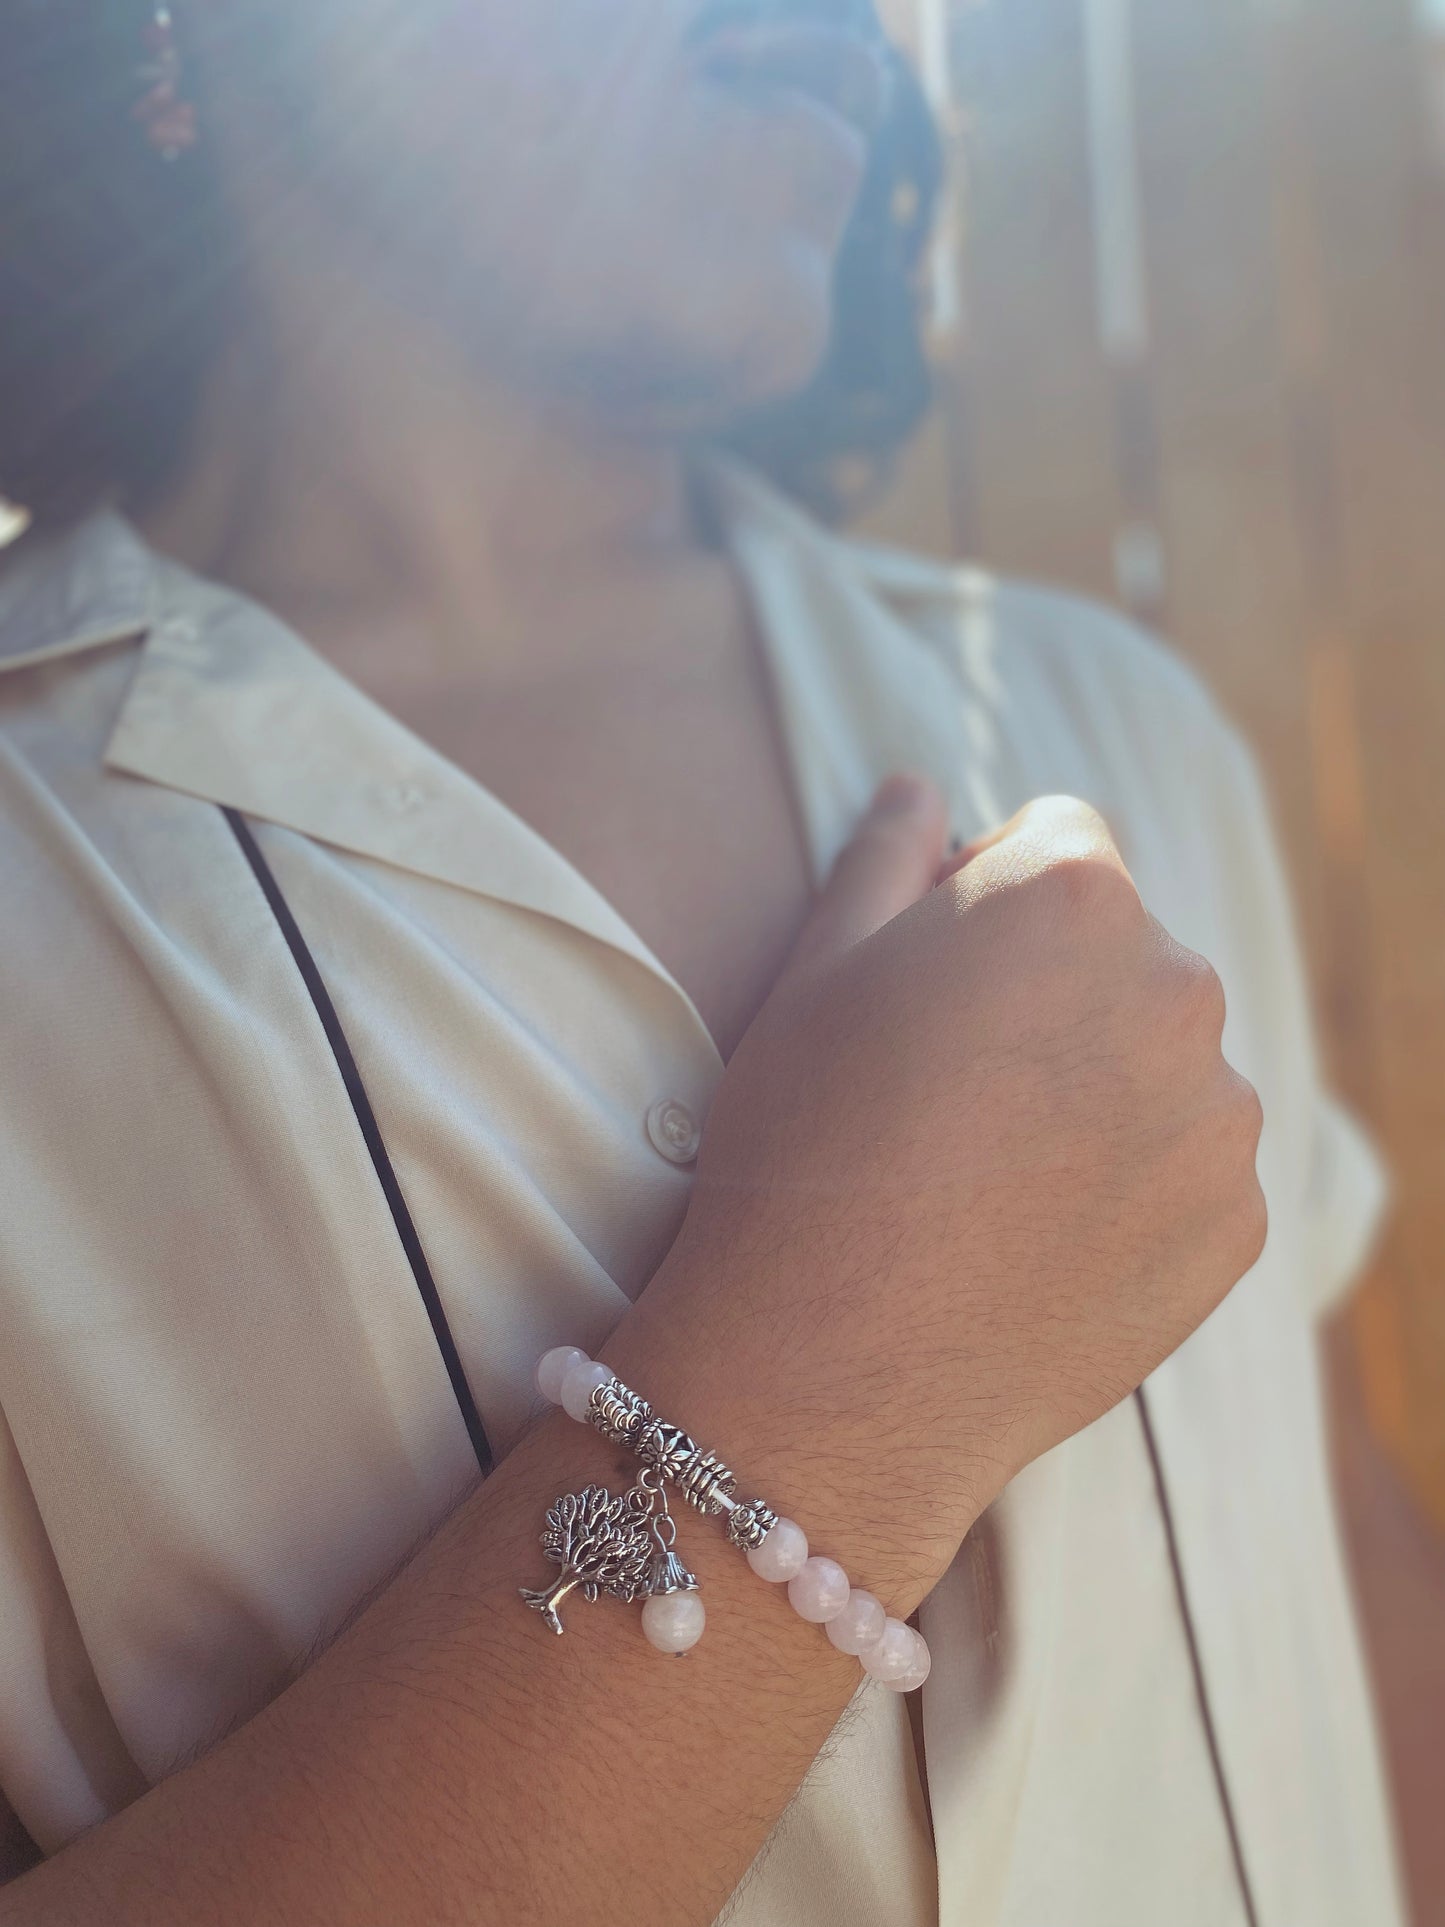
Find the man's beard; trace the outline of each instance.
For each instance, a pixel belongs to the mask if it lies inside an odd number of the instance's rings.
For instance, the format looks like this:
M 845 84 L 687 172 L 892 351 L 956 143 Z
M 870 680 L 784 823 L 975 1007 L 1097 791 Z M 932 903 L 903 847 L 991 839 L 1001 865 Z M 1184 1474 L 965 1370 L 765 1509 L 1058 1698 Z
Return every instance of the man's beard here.
M 626 340 L 559 346 L 532 357 L 524 380 L 561 405 L 581 411 L 607 427 L 644 441 L 677 442 L 702 437 L 726 428 L 739 413 L 746 379 L 740 362 L 689 352 L 675 343 L 632 331 Z

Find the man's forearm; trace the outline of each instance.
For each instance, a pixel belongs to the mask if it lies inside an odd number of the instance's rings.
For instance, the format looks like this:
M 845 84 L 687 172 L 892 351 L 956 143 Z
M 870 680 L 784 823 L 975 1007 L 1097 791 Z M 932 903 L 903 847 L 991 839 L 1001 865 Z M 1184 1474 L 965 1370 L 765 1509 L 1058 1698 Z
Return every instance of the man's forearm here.
M 0 1924 L 93 1922 L 102 1912 L 112 1927 L 298 1922 L 340 1927 L 454 1919 L 670 1927 L 711 1921 L 750 1863 L 861 1681 L 859 1667 L 791 1613 L 783 1593 L 760 1582 L 712 1524 L 684 1517 L 685 1549 L 709 1607 L 706 1635 L 684 1663 L 661 1656 L 642 1639 L 636 1611 L 610 1601 L 572 1604 L 567 1637 L 556 1640 L 519 1602 L 516 1588 L 539 1577 L 541 1515 L 557 1492 L 629 1476 L 599 1436 L 557 1414 L 536 1429 L 342 1637 L 290 1689 L 212 1752 L 0 1895 Z M 820 1545 L 856 1562 L 884 1554 L 891 1570 L 877 1579 L 893 1611 L 910 1611 L 935 1576 L 936 1554 L 913 1555 L 903 1520 L 891 1526 L 882 1464 L 873 1490 L 845 1491 L 855 1471 L 815 1427 L 785 1417 L 785 1368 L 770 1385 L 766 1331 L 743 1359 L 691 1284 L 659 1280 L 619 1331 L 607 1355 L 640 1385 L 689 1400 L 682 1416 L 812 1526 L 806 1495 L 817 1492 Z M 733 1414 L 751 1437 L 726 1435 Z

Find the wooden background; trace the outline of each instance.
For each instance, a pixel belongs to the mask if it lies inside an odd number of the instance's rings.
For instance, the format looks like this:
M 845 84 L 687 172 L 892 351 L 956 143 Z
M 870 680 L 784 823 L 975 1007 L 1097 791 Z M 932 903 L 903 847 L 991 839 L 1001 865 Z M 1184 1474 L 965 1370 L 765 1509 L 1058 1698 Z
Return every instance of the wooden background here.
M 1412 0 L 883 0 L 894 28 L 912 44 L 947 126 L 957 185 L 934 282 L 941 405 L 872 526 L 883 535 L 1121 602 L 1194 661 L 1259 749 L 1291 863 L 1328 1071 L 1383 1147 L 1395 1182 L 1395 1213 L 1370 1279 L 1330 1337 L 1342 1500 L 1388 1745 L 1417 1927 L 1445 1927 L 1445 1342 L 1445 41 L 1427 39 Z

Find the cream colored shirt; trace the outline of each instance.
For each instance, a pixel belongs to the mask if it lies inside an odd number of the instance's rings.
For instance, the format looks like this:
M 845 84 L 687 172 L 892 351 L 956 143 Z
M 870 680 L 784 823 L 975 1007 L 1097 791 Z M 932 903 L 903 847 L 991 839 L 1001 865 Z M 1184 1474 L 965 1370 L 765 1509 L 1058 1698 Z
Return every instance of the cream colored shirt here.
M 704 1121 L 722 1064 L 690 1000 L 608 902 L 495 798 L 382 712 L 266 611 L 155 559 L 123 520 L 103 513 L 0 575 L 0 1788 L 46 1850 L 99 1821 L 250 1707 L 449 1506 L 471 1471 L 470 1447 L 416 1286 L 310 995 L 218 804 L 244 811 L 323 975 L 355 1054 L 493 1444 L 504 1453 L 533 1410 L 532 1363 L 553 1343 L 597 1347 L 675 1236 L 692 1175 L 646 1127 L 659 1100 Z M 853 545 L 821 531 L 745 472 L 718 464 L 706 483 L 759 620 L 815 875 L 821 881 L 880 777 L 900 765 L 934 773 L 966 838 L 1047 790 L 1082 794 L 1109 814 L 1150 907 L 1219 968 L 1231 998 L 1227 1050 L 1263 1093 L 1271 1237 L 1261 1264 L 1147 1388 L 1160 1478 L 1133 1401 L 1027 1471 L 987 1516 L 923 1611 L 935 1667 L 923 1696 L 931 1838 L 904 1705 L 867 1688 L 734 1902 L 733 1921 L 759 1927 L 1240 1927 L 1247 1921 L 1191 1658 L 1191 1635 L 1259 1927 L 1392 1927 L 1399 1917 L 1375 1747 L 1326 1481 L 1312 1321 L 1356 1266 L 1379 1201 L 1372 1159 L 1318 1084 L 1285 889 L 1251 762 L 1188 673 L 1114 617 L 1054 595 Z

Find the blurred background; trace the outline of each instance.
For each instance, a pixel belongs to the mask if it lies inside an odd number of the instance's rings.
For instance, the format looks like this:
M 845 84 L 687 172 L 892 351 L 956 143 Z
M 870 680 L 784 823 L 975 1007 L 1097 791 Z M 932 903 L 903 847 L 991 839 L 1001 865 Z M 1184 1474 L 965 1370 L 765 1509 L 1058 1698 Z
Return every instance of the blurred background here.
M 1418 1927 L 1445 1925 L 1445 0 L 887 0 L 891 27 L 912 49 L 947 131 L 954 187 L 930 285 L 941 402 L 888 499 L 869 518 L 876 533 L 1009 572 L 1042 577 L 1120 604 L 1192 659 L 1258 748 L 1289 855 L 1330 1075 L 1383 1146 L 1395 1179 L 1395 1213 L 1366 1286 L 1328 1334 L 1346 1521 L 1391 1756 Z

